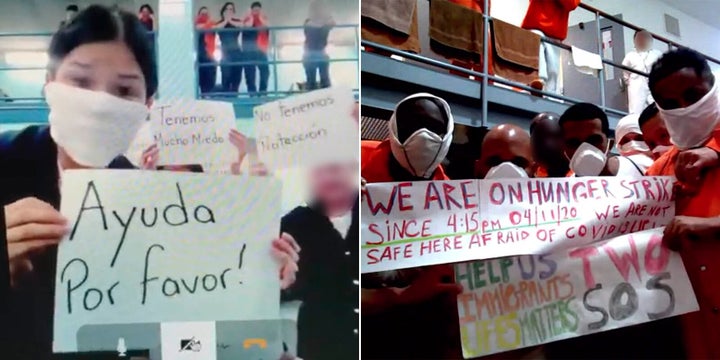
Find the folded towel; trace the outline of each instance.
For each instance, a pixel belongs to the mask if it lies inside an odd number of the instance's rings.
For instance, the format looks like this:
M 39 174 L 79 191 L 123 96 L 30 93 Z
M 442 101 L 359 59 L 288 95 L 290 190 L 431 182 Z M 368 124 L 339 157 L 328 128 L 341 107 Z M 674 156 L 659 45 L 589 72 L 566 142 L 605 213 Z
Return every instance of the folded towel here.
M 602 58 L 598 54 L 591 52 L 572 46 L 572 53 L 573 63 L 578 71 L 587 74 L 592 75 L 596 75 L 598 71 L 603 68 Z
M 361 3 L 361 16 L 372 19 L 392 29 L 407 35 L 410 34 L 411 27 L 414 10 L 417 5 L 417 0 L 363 0 Z
M 473 10 L 464 6 L 458 5 L 446 0 L 430 0 L 430 38 L 439 43 L 450 48 L 476 54 L 482 54 L 483 34 L 483 20 L 482 13 Z
M 493 49 L 492 53 L 493 57 L 492 67 L 495 74 L 504 78 L 523 84 L 528 84 L 538 77 L 540 43 L 540 36 L 532 32 L 496 19 L 492 19 L 492 40 Z
M 361 21 L 361 39 L 405 51 L 419 54 L 421 50 L 420 46 L 418 24 L 417 5 L 412 9 L 412 17 L 410 29 L 407 34 L 392 30 L 385 25 L 373 19 L 366 18 Z

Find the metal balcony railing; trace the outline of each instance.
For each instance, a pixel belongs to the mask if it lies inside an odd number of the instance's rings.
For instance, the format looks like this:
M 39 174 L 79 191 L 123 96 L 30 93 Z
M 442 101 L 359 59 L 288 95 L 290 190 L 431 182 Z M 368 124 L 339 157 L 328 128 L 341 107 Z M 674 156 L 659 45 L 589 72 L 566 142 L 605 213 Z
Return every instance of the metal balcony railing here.
M 302 59 L 280 59 L 279 50 L 288 44 L 281 44 L 279 33 L 284 32 L 303 32 L 304 26 L 275 26 L 266 28 L 270 33 L 268 56 L 268 62 L 254 61 L 203 63 L 198 63 L 196 55 L 194 72 L 197 80 L 199 68 L 207 66 L 245 66 L 263 64 L 269 65 L 270 70 L 268 91 L 261 97 L 250 99 L 247 92 L 212 92 L 200 94 L 199 86 L 196 86 L 196 94 L 198 98 L 220 99 L 233 102 L 239 106 L 256 104 L 281 98 L 302 91 L 287 89 L 282 89 L 278 78 L 279 70 L 284 66 L 289 66 L 303 63 Z M 11 114 L 28 110 L 47 110 L 47 105 L 42 94 L 42 88 L 38 85 L 37 96 L 12 97 L 14 90 L 7 84 L 1 84 L 0 88 L 7 93 L 8 97 L 0 97 L 0 114 Z M 334 30 L 352 30 L 354 35 L 352 44 L 347 44 L 355 49 L 348 57 L 329 59 L 330 63 L 354 63 L 356 68 L 356 84 L 359 84 L 360 77 L 359 64 L 359 37 L 357 24 L 343 24 L 334 26 Z M 9 38 L 48 38 L 52 36 L 53 32 L 0 32 L 0 41 Z M 46 71 L 46 66 L 0 66 L 0 72 L 27 71 Z M 232 30 L 219 29 L 207 30 L 187 29 L 196 32 L 196 36 L 200 36 L 204 33 L 211 32 L 215 33 Z M 157 52 L 157 32 L 148 32 Z M 305 79 L 305 73 L 301 68 L 298 75 L 298 79 Z M 0 123 L 14 121 L 0 115 Z M 354 86 L 356 98 L 358 97 L 358 86 Z M 18 81 L 17 86 L 23 86 L 22 81 Z M 295 46 L 302 46 L 302 44 L 289 44 Z M 219 72 L 216 79 L 220 79 Z M 46 121 L 39 118 L 41 122 Z M 254 30 L 262 30 L 258 28 Z
M 381 51 L 387 54 L 395 55 L 410 61 L 430 66 L 439 70 L 450 71 L 481 80 L 481 90 L 480 94 L 482 117 L 484 122 L 488 117 L 488 96 L 486 96 L 491 81 L 495 84 L 501 84 L 517 89 L 527 91 L 529 96 L 536 94 L 542 95 L 547 98 L 558 100 L 569 103 L 588 102 L 588 100 L 545 91 L 540 91 L 523 84 L 489 74 L 488 63 L 491 55 L 487 45 L 488 41 L 483 41 L 482 56 L 482 71 L 476 71 L 451 64 L 450 62 L 400 50 L 368 41 L 362 39 L 361 44 L 363 48 L 367 46 Z M 584 49 L 600 54 L 605 65 L 623 71 L 627 71 L 647 77 L 649 74 L 627 67 L 610 59 L 603 57 L 603 47 L 601 21 L 603 19 L 633 31 L 646 30 L 586 4 L 581 3 L 577 11 L 583 11 L 590 12 L 594 17 L 596 49 Z M 605 111 L 616 115 L 623 116 L 627 114 L 627 109 L 612 108 L 608 103 L 605 94 L 605 69 L 601 69 L 598 74 L 597 81 L 600 97 L 596 104 Z M 566 43 L 543 37 L 540 41 L 560 48 L 565 59 L 571 49 L 571 44 Z M 668 50 L 685 46 L 654 33 L 650 33 L 655 40 L 666 45 Z M 493 18 L 487 14 L 483 14 L 484 24 L 484 38 L 490 38 L 490 22 Z M 720 66 L 720 60 L 710 56 L 703 54 L 706 60 L 710 63 L 711 67 Z M 489 9 L 489 1 L 485 0 L 484 9 Z M 423 48 L 429 44 L 422 44 Z

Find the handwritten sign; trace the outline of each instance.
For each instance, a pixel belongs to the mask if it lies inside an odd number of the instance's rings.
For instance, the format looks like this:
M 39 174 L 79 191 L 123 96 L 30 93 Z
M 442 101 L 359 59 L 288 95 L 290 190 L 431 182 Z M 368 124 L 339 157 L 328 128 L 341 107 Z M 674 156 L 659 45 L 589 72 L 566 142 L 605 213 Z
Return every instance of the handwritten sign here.
M 230 130 L 235 128 L 235 116 L 233 105 L 228 102 L 197 100 L 185 100 L 187 101 L 158 104 L 151 113 L 151 121 L 153 134 L 160 151 L 158 165 L 221 164 L 229 164 L 237 160 L 238 151 L 228 140 Z
M 61 213 L 69 219 L 71 232 L 60 244 L 58 252 L 55 301 L 54 348 L 56 352 L 77 351 L 77 330 L 84 325 L 230 320 L 254 320 L 277 319 L 279 315 L 279 283 L 277 266 L 271 255 L 271 241 L 279 232 L 280 183 L 270 178 L 120 170 L 79 170 L 65 172 L 63 176 Z
M 652 321 L 698 310 L 698 305 L 680 256 L 661 246 L 662 228 L 658 228 L 621 236 L 587 246 L 558 252 L 548 256 L 520 256 L 455 264 L 456 281 L 464 286 L 464 292 L 457 298 L 464 358 L 471 358 Z
M 583 245 L 621 235 L 663 226 L 674 216 L 674 203 L 672 199 L 672 177 L 646 177 L 634 180 L 611 177 L 591 178 L 481 180 L 463 180 L 368 184 L 364 193 L 361 213 L 362 273 L 429 265 L 516 255 L 542 254 Z
M 355 102 L 352 90 L 341 88 L 330 88 L 315 91 L 258 106 L 254 110 L 258 154 L 261 160 L 271 169 L 278 170 L 293 167 L 310 166 L 333 162 L 358 161 L 358 126 L 351 116 Z

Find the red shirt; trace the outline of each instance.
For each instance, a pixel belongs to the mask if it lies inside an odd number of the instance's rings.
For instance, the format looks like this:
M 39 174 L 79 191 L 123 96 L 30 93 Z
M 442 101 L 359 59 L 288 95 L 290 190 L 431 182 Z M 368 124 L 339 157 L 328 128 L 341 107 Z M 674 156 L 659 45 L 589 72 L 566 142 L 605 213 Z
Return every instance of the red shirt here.
M 381 141 L 383 142 L 366 140 L 361 142 L 361 175 L 368 183 L 391 182 L 397 181 L 391 177 L 389 166 L 390 156 L 393 156 L 392 153 L 389 140 Z M 432 180 L 449 180 L 440 164 L 433 174 Z
M 557 39 L 563 40 L 567 37 L 569 13 L 578 7 L 580 0 L 530 0 L 529 6 L 521 27 L 530 30 L 541 30 L 546 36 Z
M 720 238 L 689 242 L 684 242 L 680 253 L 692 284 L 700 307 L 700 311 L 681 316 L 686 351 L 688 359 L 720 359 Z M 676 200 L 676 214 L 697 217 L 715 217 L 720 216 L 720 190 L 718 186 L 720 182 L 720 168 L 714 168 L 707 171 L 697 192 L 690 197 Z M 674 169 L 679 149 L 674 148 L 662 156 L 648 169 L 647 175 L 674 175 Z M 716 133 L 706 146 L 717 150 L 720 143 L 720 134 Z M 685 296 L 680 293 L 676 296 Z

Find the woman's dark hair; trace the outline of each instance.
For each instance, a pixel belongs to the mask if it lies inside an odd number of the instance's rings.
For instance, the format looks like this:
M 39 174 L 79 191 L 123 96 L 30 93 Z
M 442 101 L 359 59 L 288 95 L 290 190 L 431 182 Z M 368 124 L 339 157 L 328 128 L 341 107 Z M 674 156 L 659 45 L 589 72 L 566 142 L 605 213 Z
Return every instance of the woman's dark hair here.
M 262 8 L 262 4 L 260 2 L 256 1 L 251 4 L 251 9 L 253 9 L 257 7 L 258 8 Z
M 56 71 L 59 63 L 73 50 L 83 45 L 87 44 L 120 40 L 126 44 L 133 54 L 145 78 L 147 97 L 152 97 L 157 90 L 158 82 L 154 51 L 152 49 L 146 30 L 135 15 L 125 11 L 100 5 L 92 5 L 77 14 L 68 24 L 57 31 L 52 38 L 48 50 L 50 61 L 48 70 L 52 73 Z
M 142 4 L 144 5 L 140 6 L 139 11 L 144 11 L 142 10 L 147 9 L 150 14 L 154 14 L 154 11 L 152 7 L 148 4 Z
M 77 5 L 73 4 L 66 6 L 66 11 L 70 11 L 77 12 L 79 11 L 79 7 Z
M 200 7 L 197 13 L 198 16 L 203 10 L 207 10 L 209 11 L 207 7 L 205 6 L 201 6 L 203 7 Z
M 220 15 L 223 20 L 225 19 L 224 14 L 228 7 L 231 6 L 235 9 L 235 4 L 232 2 L 226 2 L 222 7 L 220 11 Z

